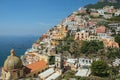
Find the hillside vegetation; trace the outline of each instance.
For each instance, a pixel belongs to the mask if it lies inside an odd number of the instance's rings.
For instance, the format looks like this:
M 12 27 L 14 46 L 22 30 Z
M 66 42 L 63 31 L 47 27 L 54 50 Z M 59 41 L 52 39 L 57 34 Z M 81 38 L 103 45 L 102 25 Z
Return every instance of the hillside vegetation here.
M 99 2 L 95 4 L 89 4 L 84 7 L 89 8 L 93 8 L 98 9 L 102 8 L 107 5 L 110 6 L 114 6 L 116 8 L 120 8 L 120 3 L 113 3 L 103 2 Z

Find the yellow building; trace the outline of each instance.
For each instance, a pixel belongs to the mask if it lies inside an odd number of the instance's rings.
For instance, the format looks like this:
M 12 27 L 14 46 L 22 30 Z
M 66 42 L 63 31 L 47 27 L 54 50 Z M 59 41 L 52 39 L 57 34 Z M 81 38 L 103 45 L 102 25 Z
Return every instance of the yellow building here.
M 75 35 L 75 40 L 88 40 L 89 36 L 89 33 L 88 32 L 83 30 L 84 31 L 77 32 Z
M 65 36 L 66 38 L 67 32 L 66 27 L 61 25 L 58 25 L 54 31 L 52 33 L 52 39 L 57 40 L 62 40 Z
M 90 15 L 94 17 L 99 17 L 101 15 L 97 12 L 91 12 Z

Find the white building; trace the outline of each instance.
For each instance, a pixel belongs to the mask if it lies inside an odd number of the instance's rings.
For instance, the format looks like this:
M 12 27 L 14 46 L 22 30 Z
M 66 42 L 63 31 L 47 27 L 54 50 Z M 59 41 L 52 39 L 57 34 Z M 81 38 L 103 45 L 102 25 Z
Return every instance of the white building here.
M 113 17 L 113 15 L 111 14 L 105 14 L 102 16 L 106 19 L 109 19 Z
M 78 61 L 78 68 L 76 73 L 75 76 L 78 76 L 85 77 L 90 75 L 91 71 L 89 67 L 90 67 L 93 61 L 92 59 L 79 58 Z M 85 67 L 86 67 L 86 68 L 85 69 Z
M 114 16 L 120 16 L 120 9 L 118 10 L 114 13 Z
M 54 68 L 50 68 L 45 71 L 39 74 L 39 78 L 44 80 L 49 76 L 54 73 Z
M 104 10 L 103 9 L 99 9 L 97 10 L 100 15 L 104 15 Z
M 120 31 L 120 23 L 110 23 L 112 24 L 108 24 L 108 25 L 110 28 L 115 30 L 115 31 L 117 35 Z
M 94 61 L 91 59 L 79 58 L 78 63 L 79 68 L 80 67 L 85 66 L 91 66 L 91 63 Z
M 97 37 L 98 35 L 101 39 L 102 38 L 109 36 L 105 33 L 97 33 Z
M 113 66 L 119 66 L 120 64 L 120 59 L 115 59 L 114 63 L 113 61 Z
M 91 72 L 90 69 L 79 69 L 75 75 L 75 76 L 79 76 L 84 77 L 89 76 Z

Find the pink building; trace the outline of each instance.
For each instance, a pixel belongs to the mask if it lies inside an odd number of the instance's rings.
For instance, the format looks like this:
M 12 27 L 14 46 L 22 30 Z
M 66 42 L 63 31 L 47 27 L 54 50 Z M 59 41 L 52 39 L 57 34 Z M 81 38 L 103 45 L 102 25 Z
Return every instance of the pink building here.
M 106 31 L 106 27 L 105 26 L 101 26 L 96 28 L 96 33 L 105 33 Z

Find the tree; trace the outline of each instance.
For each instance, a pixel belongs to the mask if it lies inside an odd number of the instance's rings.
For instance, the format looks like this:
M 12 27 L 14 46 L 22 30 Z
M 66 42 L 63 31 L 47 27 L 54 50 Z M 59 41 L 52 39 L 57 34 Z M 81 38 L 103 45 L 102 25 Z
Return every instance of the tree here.
M 95 61 L 92 63 L 91 70 L 93 75 L 101 77 L 107 77 L 109 74 L 109 68 L 107 63 L 103 61 Z
M 119 4 L 120 6 L 120 3 L 115 3 L 103 2 L 99 2 L 95 4 L 89 4 L 85 6 L 85 7 L 89 9 L 92 8 L 98 9 L 102 8 L 107 5 L 108 6 L 114 6 L 116 8 L 120 8 Z
M 115 40 L 120 46 L 120 34 L 118 34 L 115 36 Z
M 67 73 L 66 71 L 63 77 L 65 80 L 69 80 L 71 78 L 75 77 L 74 74 L 75 76 L 75 71 L 68 70 Z
M 81 49 L 82 54 L 83 53 L 97 53 L 98 51 L 99 50 L 105 48 L 103 46 L 103 42 L 99 41 L 93 41 L 87 42 L 89 41 L 83 41 Z
M 53 65 L 55 62 L 55 56 L 49 56 L 49 65 Z
M 112 59 L 119 58 L 120 58 L 120 49 L 110 48 L 108 48 L 107 52 L 107 56 L 108 58 L 114 60 Z

